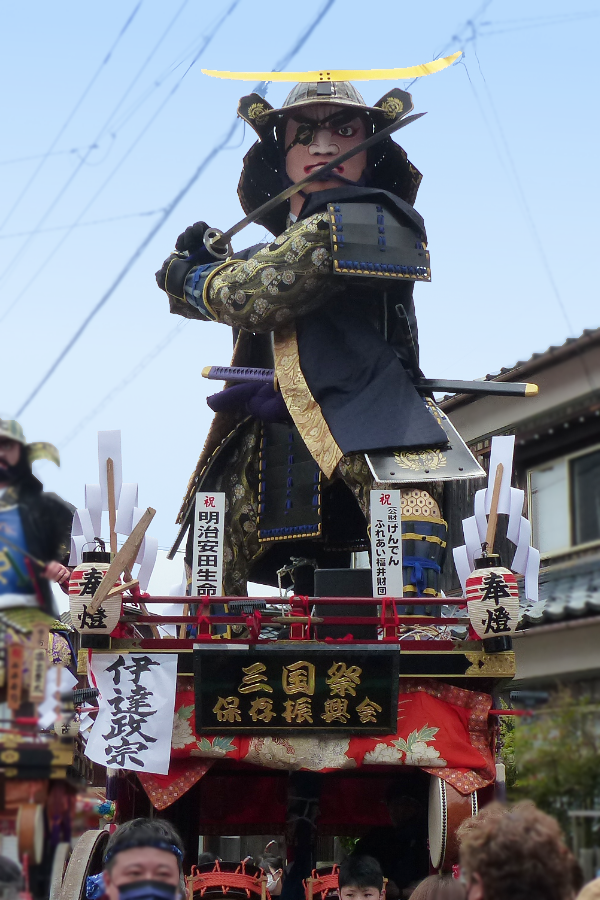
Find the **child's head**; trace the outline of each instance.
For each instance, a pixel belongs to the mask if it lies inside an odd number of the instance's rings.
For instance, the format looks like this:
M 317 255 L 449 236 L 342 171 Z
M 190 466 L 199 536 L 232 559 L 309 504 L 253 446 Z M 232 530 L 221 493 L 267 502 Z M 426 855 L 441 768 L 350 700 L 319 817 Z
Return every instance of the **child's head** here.
M 358 855 L 351 855 L 340 865 L 339 874 L 339 894 L 340 900 L 382 900 L 384 894 L 383 889 L 384 880 L 381 868 L 377 860 L 370 856 Z

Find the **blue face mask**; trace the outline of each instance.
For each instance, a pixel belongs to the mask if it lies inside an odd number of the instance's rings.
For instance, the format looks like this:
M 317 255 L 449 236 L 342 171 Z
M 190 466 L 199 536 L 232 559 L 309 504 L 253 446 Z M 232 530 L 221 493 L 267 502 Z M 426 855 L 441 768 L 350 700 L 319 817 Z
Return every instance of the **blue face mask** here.
M 137 881 L 124 885 L 119 888 L 119 900 L 175 900 L 179 892 L 178 886 L 164 883 L 165 882 L 147 880 L 149 881 Z

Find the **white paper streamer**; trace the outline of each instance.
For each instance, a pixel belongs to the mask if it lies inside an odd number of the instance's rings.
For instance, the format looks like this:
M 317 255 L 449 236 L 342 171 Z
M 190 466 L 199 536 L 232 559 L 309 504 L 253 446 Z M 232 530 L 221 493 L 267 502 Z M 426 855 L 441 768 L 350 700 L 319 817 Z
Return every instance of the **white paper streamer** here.
M 144 536 L 137 555 L 135 562 L 141 565 L 143 562 L 146 546 L 146 536 Z M 136 526 L 140 520 L 143 514 L 142 510 L 138 508 L 134 508 L 132 516 L 132 527 Z
M 83 548 L 85 544 L 90 543 L 94 546 L 94 542 L 95 532 L 88 509 L 77 509 L 73 518 L 71 533 L 71 553 L 69 561 L 69 565 L 76 565 L 81 561 Z
M 94 528 L 88 508 L 76 510 L 73 521 L 72 532 L 73 535 L 84 535 L 87 542 L 94 544 L 95 532 Z
M 186 572 L 184 567 L 181 581 L 176 585 L 173 586 L 169 591 L 169 596 L 186 596 L 187 590 L 187 577 Z
M 138 487 L 137 483 L 123 483 L 121 489 L 118 499 L 118 508 L 115 527 L 117 533 L 123 535 L 129 535 L 134 527 L 133 522 L 133 513 L 138 503 Z
M 109 457 L 113 460 L 115 481 L 115 495 L 117 511 L 115 529 L 118 534 L 128 536 L 141 518 L 144 511 L 138 508 L 138 483 L 122 483 L 121 432 L 116 430 L 98 433 L 99 484 L 85 484 L 85 509 L 77 511 L 74 517 L 72 532 L 70 565 L 77 565 L 82 559 L 82 549 L 85 543 L 92 542 L 96 536 L 101 536 L 102 520 L 102 512 L 108 508 L 106 461 Z M 142 590 L 146 590 L 155 564 L 158 550 L 158 539 L 145 536 L 135 561 L 140 567 L 137 577 Z
M 474 514 L 477 524 L 479 539 L 479 549 L 481 549 L 481 544 L 485 541 L 487 530 L 487 519 L 485 507 L 487 490 L 485 488 L 476 492 L 474 500 Z
M 474 567 L 474 559 L 481 555 L 481 543 L 475 515 L 463 520 L 463 531 L 465 542 L 467 555 L 471 571 Z
M 469 562 L 466 545 L 465 545 L 454 548 L 453 552 L 454 562 L 461 585 L 464 596 L 466 589 L 466 582 L 473 569 L 473 564 Z
M 102 497 L 100 484 L 85 484 L 85 506 L 89 511 L 93 526 L 94 532 L 94 536 L 101 536 L 102 520 Z
M 522 516 L 519 534 L 519 539 L 514 557 L 511 564 L 512 570 L 521 574 L 525 574 L 527 563 L 527 559 L 530 548 L 531 534 L 531 523 Z
M 521 524 L 521 516 L 524 504 L 524 491 L 519 489 L 511 488 L 510 497 L 510 507 L 508 524 L 507 529 L 507 538 L 516 545 L 519 541 L 519 535 Z
M 166 606 L 162 610 L 162 614 L 165 616 L 183 616 L 184 604 L 171 604 Z M 167 623 L 158 627 L 168 636 L 173 637 L 177 637 L 177 631 L 178 625 L 174 623 Z
M 98 449 L 99 477 L 102 499 L 102 509 L 108 511 L 108 497 L 106 464 L 109 457 L 113 460 L 114 470 L 115 498 L 118 499 L 120 494 L 122 483 L 121 431 L 102 431 L 98 433 Z
M 501 463 L 504 468 L 501 484 L 498 506 L 498 513 L 508 514 L 510 506 L 510 492 L 512 476 L 515 435 L 499 436 L 492 439 L 489 474 L 485 508 L 488 515 L 490 511 L 493 489 L 497 467 Z
M 81 534 L 82 535 L 71 536 L 71 550 L 68 564 L 71 566 L 77 566 L 82 560 L 82 556 L 83 548 L 87 542 L 85 535 Z
M 50 666 L 47 671 L 45 691 L 44 699 L 38 708 L 39 722 L 39 728 L 43 729 L 47 729 L 51 728 L 59 717 L 56 708 L 60 709 L 61 705 L 60 699 L 55 695 L 58 693 L 67 693 L 73 689 L 77 683 L 78 679 L 67 669 L 61 666 Z M 57 688 L 57 679 L 60 672 L 60 681 Z
M 145 548 L 143 558 L 137 576 L 140 588 L 143 592 L 147 590 L 156 560 L 158 551 L 158 539 L 154 537 L 145 537 Z
M 488 484 L 487 488 L 476 492 L 474 500 L 474 516 L 463 519 L 463 531 L 466 545 L 455 548 L 453 552 L 456 570 L 464 593 L 466 586 L 466 579 L 474 568 L 474 560 L 481 555 L 480 547 L 485 538 L 487 527 L 487 515 L 490 509 L 496 470 L 500 462 L 504 467 L 498 507 L 498 513 L 508 514 L 507 538 L 517 547 L 510 567 L 513 571 L 525 575 L 525 596 L 528 601 L 536 603 L 538 596 L 538 588 L 540 557 L 539 551 L 531 546 L 531 523 L 522 514 L 524 503 L 524 491 L 511 486 L 515 436 L 500 436 L 492 439 Z

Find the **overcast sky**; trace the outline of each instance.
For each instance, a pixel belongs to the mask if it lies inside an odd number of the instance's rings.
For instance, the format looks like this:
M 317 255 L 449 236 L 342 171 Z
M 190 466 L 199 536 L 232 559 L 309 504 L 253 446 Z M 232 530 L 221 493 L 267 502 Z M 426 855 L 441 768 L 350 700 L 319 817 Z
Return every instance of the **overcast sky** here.
M 600 6 L 589 1 L 431 0 L 425 5 L 389 0 L 336 0 L 288 69 L 399 67 L 427 62 L 443 51 L 465 50 L 464 63 L 416 82 L 411 88 L 416 109 L 429 114 L 401 133 L 402 144 L 424 177 L 416 204 L 427 225 L 433 281 L 415 288 L 423 370 L 429 377 L 476 378 L 600 325 L 598 297 L 597 53 Z M 324 0 L 263 4 L 242 0 L 213 4 L 200 0 L 106 0 L 101 4 L 34 1 L 3 6 L 3 49 L 0 59 L 3 138 L 0 153 L 0 416 L 13 416 L 204 158 L 223 139 L 234 121 L 237 101 L 254 84 L 207 78 L 199 69 L 271 70 L 324 7 Z M 252 142 L 252 132 L 239 126 L 225 151 L 217 155 L 138 258 L 116 291 L 20 418 L 28 440 L 52 440 L 62 452 L 61 470 L 42 462 L 37 470 L 47 488 L 82 506 L 84 483 L 97 480 L 97 430 L 122 429 L 124 480 L 140 482 L 140 504 L 159 510 L 152 531 L 165 549 L 176 535 L 175 517 L 211 420 L 204 396 L 215 391 L 199 376 L 203 365 L 229 363 L 232 340 L 227 326 L 190 322 L 169 315 L 166 297 L 155 285 L 154 275 L 182 229 L 200 218 L 223 230 L 243 215 L 235 193 L 243 156 Z M 181 563 L 160 565 L 152 589 L 159 594 L 180 579 Z M 395 85 L 391 82 L 361 82 L 356 85 L 370 104 Z M 254 225 L 235 239 L 235 250 L 259 240 L 265 233 Z M 266 98 L 279 106 L 291 86 L 274 84 Z

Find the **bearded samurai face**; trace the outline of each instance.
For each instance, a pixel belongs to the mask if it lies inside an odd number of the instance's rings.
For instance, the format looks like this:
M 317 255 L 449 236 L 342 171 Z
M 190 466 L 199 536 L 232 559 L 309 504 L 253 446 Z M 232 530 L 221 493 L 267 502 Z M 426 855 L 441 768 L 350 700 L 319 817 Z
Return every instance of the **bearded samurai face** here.
M 9 483 L 18 480 L 18 476 L 25 473 L 27 466 L 23 459 L 25 455 L 22 451 L 22 445 L 18 442 L 5 437 L 0 437 L 0 486 L 5 486 Z
M 367 137 L 366 119 L 351 108 L 325 103 L 297 109 L 290 116 L 285 125 L 286 172 L 294 184 L 326 164 L 335 157 L 357 145 Z M 343 182 L 334 175 L 342 175 L 344 181 L 359 182 L 367 163 L 367 151 L 363 150 L 349 159 L 322 180 L 318 180 L 306 186 L 302 193 L 309 193 L 335 188 Z M 291 199 L 291 212 L 296 216 L 304 203 L 302 195 L 294 195 Z

